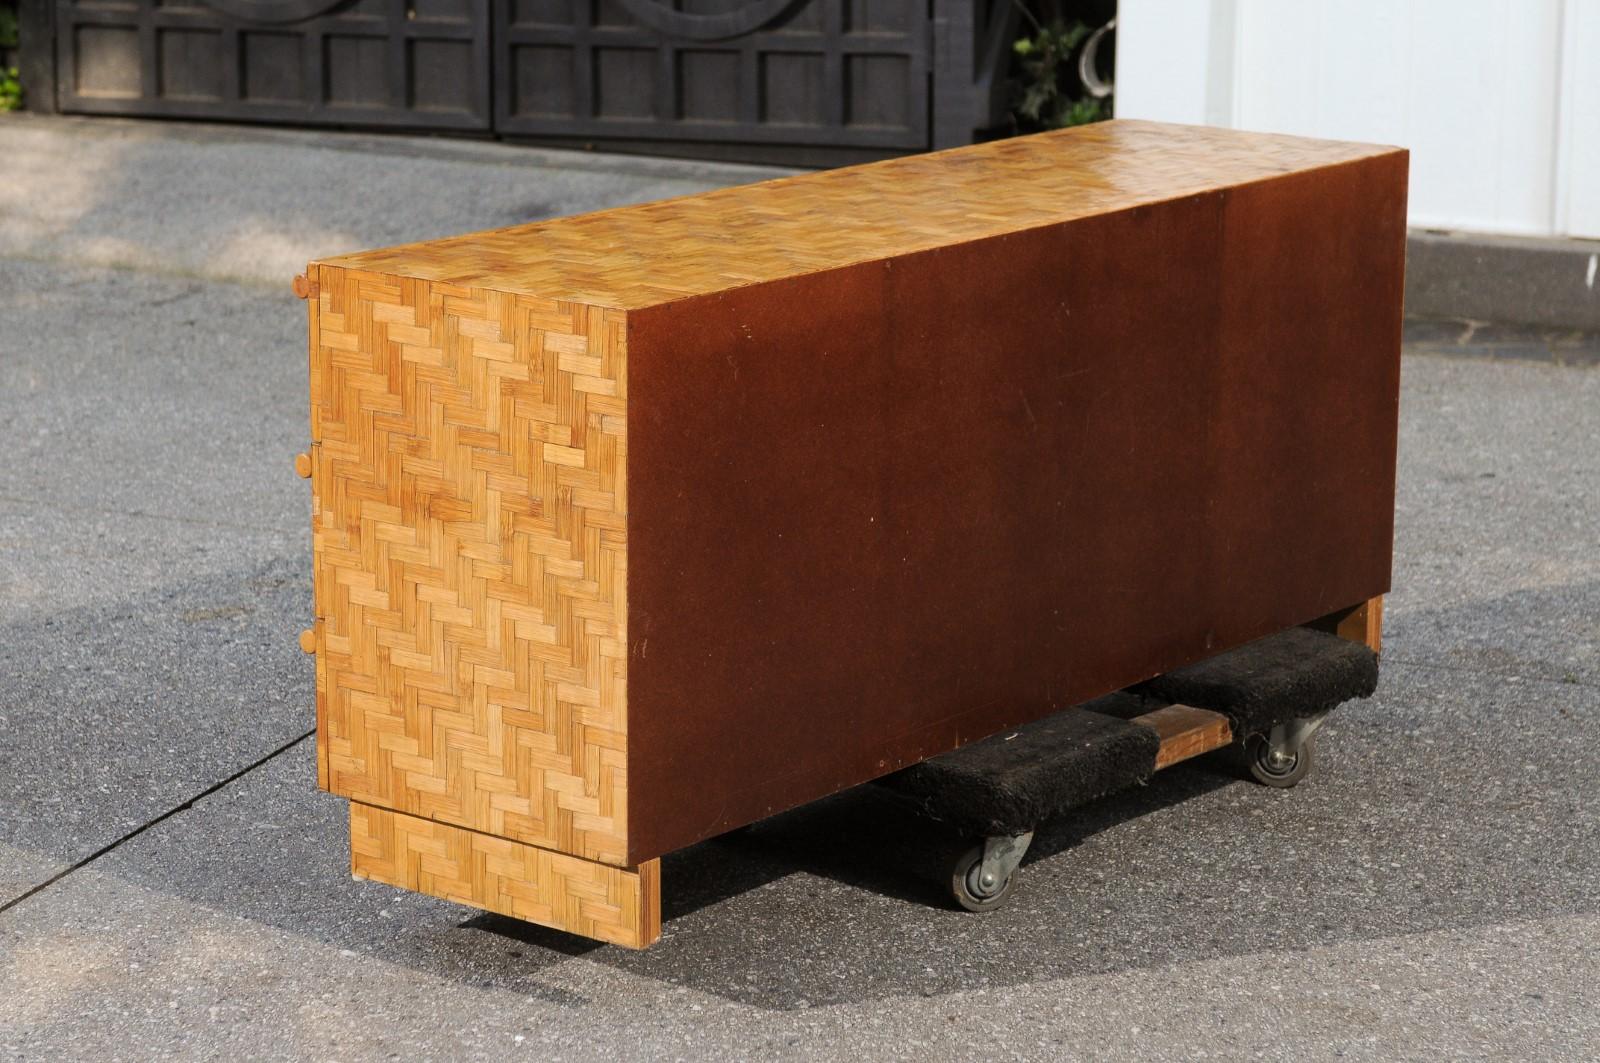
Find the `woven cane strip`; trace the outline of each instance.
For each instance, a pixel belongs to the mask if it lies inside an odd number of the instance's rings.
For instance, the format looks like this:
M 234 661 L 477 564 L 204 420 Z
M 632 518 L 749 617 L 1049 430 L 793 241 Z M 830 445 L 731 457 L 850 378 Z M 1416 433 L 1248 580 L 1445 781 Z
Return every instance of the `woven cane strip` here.
M 1186 196 L 1297 170 L 1360 159 L 1390 150 L 1367 145 L 1133 121 L 1117 121 L 750 185 L 688 197 L 347 256 L 330 261 L 343 266 L 631 309 L 748 284 L 912 252 Z
M 625 334 L 623 314 L 594 307 L 322 267 L 313 359 L 316 607 L 320 631 L 318 674 L 325 785 L 351 799 L 616 864 L 626 857 L 626 711 Z
M 659 937 L 659 892 L 656 861 L 629 871 L 352 802 L 351 809 L 351 868 L 354 875 L 624 946 L 643 949 Z

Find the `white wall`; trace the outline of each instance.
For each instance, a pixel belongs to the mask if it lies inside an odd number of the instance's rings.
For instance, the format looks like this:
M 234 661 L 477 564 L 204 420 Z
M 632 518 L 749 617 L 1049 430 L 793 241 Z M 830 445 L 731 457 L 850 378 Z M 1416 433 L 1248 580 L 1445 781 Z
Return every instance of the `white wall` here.
M 1403 145 L 1411 149 L 1411 223 L 1419 227 L 1600 238 L 1600 0 L 1121 0 L 1118 13 L 1116 111 L 1117 115 Z

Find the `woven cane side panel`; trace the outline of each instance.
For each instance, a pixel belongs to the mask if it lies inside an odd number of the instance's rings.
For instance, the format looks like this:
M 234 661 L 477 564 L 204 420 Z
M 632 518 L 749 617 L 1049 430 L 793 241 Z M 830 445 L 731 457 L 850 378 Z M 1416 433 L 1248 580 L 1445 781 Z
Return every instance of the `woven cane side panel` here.
M 642 948 L 657 940 L 660 930 L 658 861 L 650 861 L 631 871 L 351 802 L 351 871 L 357 876 L 628 947 Z
M 626 858 L 626 715 L 625 330 L 623 314 L 587 306 L 322 267 L 313 360 L 314 534 L 320 727 L 329 790 L 355 800 L 615 864 Z

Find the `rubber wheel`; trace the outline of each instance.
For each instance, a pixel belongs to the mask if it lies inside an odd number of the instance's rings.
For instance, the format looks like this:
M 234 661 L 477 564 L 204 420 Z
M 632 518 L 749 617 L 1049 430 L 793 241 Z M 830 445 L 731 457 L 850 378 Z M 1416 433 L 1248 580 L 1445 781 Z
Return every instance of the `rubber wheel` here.
M 1313 764 L 1313 748 L 1310 741 L 1305 742 L 1294 756 L 1285 762 L 1272 756 L 1270 744 L 1263 738 L 1255 738 L 1245 752 L 1246 768 L 1254 780 L 1266 786 L 1277 788 L 1292 788 L 1308 775 Z
M 980 844 L 961 854 L 954 863 L 951 870 L 950 887 L 952 897 L 959 906 L 967 911 L 981 913 L 995 910 L 1007 902 L 1014 891 L 1018 873 L 1014 871 L 995 887 L 985 889 L 979 879 L 984 847 Z

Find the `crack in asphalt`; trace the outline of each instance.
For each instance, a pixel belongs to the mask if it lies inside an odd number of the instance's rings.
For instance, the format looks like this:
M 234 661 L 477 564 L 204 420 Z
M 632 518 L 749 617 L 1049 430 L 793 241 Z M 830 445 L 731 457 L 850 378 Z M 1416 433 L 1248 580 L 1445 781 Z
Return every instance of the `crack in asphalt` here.
M 290 740 L 272 751 L 157 816 L 134 828 L 12 899 L 0 904 L 0 915 L 14 908 L 145 832 L 174 816 L 191 808 L 198 802 L 216 793 L 297 746 L 316 733 L 312 729 Z
M 193 807 L 196 803 L 218 792 L 299 745 L 316 734 L 314 728 L 293 738 L 261 757 L 157 816 L 134 828 L 12 899 L 0 904 L 0 915 L 47 889 L 166 820 Z M 1388 661 L 1400 665 L 1472 674 L 1502 679 L 1513 679 L 1595 689 L 1594 684 L 1537 676 L 1516 675 L 1495 671 L 1428 662 L 1410 658 L 1387 656 Z

